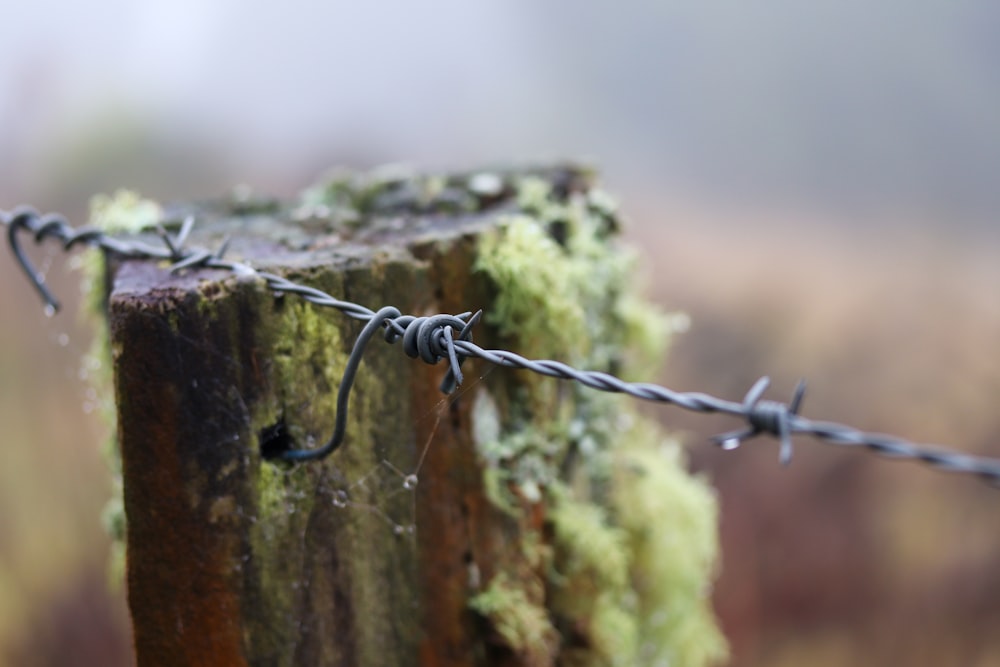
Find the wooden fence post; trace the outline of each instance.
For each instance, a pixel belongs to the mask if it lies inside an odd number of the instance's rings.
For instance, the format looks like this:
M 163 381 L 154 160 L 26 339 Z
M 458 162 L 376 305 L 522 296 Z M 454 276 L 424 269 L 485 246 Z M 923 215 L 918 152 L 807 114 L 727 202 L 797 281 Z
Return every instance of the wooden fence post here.
M 335 392 L 360 324 L 334 310 L 316 307 L 294 295 L 277 296 L 260 281 L 203 268 L 171 275 L 165 265 L 121 259 L 108 268 L 113 278 L 109 312 L 127 522 L 127 578 L 138 665 L 511 665 L 612 664 L 657 654 L 657 612 L 672 624 L 696 623 L 698 650 L 664 647 L 696 657 L 674 664 L 699 664 L 721 653 L 705 598 L 714 550 L 714 506 L 709 492 L 672 462 L 657 463 L 646 453 L 610 454 L 619 437 L 638 442 L 633 425 L 616 422 L 620 404 L 557 381 L 467 360 L 465 386 L 449 398 L 437 390 L 446 365 L 430 366 L 377 339 L 369 345 L 352 395 L 346 443 L 323 462 L 291 465 L 266 458 L 282 448 L 319 446 L 333 430 Z M 191 244 L 210 248 L 230 236 L 232 256 L 371 308 L 394 305 L 406 314 L 455 313 L 482 307 L 491 315 L 475 332 L 477 343 L 621 371 L 627 339 L 621 276 L 609 245 L 616 218 L 581 170 L 562 168 L 525 173 L 486 173 L 437 178 L 342 175 L 293 205 L 244 202 L 193 207 L 199 219 Z M 669 602 L 644 573 L 657 573 L 649 523 L 685 521 L 683 539 L 695 551 L 687 580 L 670 582 Z M 674 471 L 682 510 L 642 509 L 633 518 L 620 504 L 664 470 Z M 531 243 L 545 251 L 519 268 L 517 243 Z M 507 288 L 535 269 L 543 271 L 522 293 Z

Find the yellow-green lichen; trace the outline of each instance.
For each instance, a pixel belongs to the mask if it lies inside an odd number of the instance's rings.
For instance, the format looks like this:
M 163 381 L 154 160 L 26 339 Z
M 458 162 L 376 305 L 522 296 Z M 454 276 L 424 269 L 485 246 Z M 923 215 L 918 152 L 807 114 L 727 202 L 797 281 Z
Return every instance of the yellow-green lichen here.
M 513 583 L 505 573 L 501 572 L 491 580 L 486 589 L 469 599 L 469 607 L 489 621 L 491 626 L 499 636 L 504 645 L 519 655 L 525 664 L 546 664 L 540 659 L 552 655 L 558 642 L 558 634 L 549 619 L 547 610 L 529 599 L 522 587 Z
M 258 566 L 256 570 L 261 590 L 270 600 L 271 608 L 278 611 L 293 608 L 294 582 L 302 579 L 301 560 L 281 557 L 282 549 L 275 547 L 290 540 L 299 541 L 314 505 L 314 493 L 305 489 L 313 489 L 309 471 L 305 466 L 291 467 L 264 462 L 256 469 L 255 485 L 256 503 L 254 520 L 250 530 L 250 551 Z
M 254 416 L 252 428 L 258 435 L 268 428 L 285 430 L 288 441 L 298 447 L 320 447 L 333 425 L 331 405 L 346 360 L 337 326 L 330 313 L 298 299 L 285 304 L 271 332 L 274 342 L 273 353 L 268 363 L 272 383 L 276 390 L 273 402 L 261 408 L 261 413 Z M 311 511 L 313 498 L 301 490 L 309 486 L 308 466 L 292 466 L 279 462 L 262 461 L 258 469 L 256 502 L 259 519 L 257 526 L 267 526 L 269 530 L 287 529 L 294 515 L 306 515 Z M 261 534 L 258 539 L 271 540 L 275 535 Z
M 603 207 L 595 208 L 588 196 L 555 197 L 549 184 L 540 178 L 526 178 L 519 182 L 518 201 L 524 213 L 501 219 L 497 230 L 486 234 L 480 242 L 475 269 L 489 276 L 498 294 L 486 318 L 505 336 L 516 336 L 526 357 L 553 357 L 590 368 L 603 368 L 626 352 L 635 366 L 655 366 L 670 336 L 669 320 L 658 310 L 634 297 L 635 254 L 617 246 L 609 237 L 608 211 L 612 210 L 606 196 L 599 198 Z
M 685 468 L 680 447 L 660 435 L 653 424 L 637 419 L 633 428 L 623 435 L 615 462 L 613 501 L 616 525 L 622 530 L 631 556 L 630 578 L 636 601 L 636 616 L 639 622 L 638 664 L 702 665 L 717 663 L 726 657 L 726 643 L 716 625 L 711 608 L 710 595 L 718 548 L 716 498 L 704 480 L 691 475 Z
M 281 391 L 288 391 L 292 388 L 310 388 L 310 396 L 334 398 L 347 359 L 345 354 L 333 313 L 327 309 L 320 309 L 309 303 L 301 300 L 290 300 L 286 303 L 276 340 L 276 345 L 272 359 L 275 386 Z M 308 423 L 317 419 L 322 422 L 321 416 L 329 411 L 329 403 L 321 404 L 310 401 L 297 405 L 293 396 L 284 396 L 281 401 L 296 415 L 296 420 L 289 423 L 290 436 L 297 442 L 304 443 L 308 437 L 321 438 L 326 435 L 305 432 L 302 428 L 303 420 Z M 331 426 L 333 421 L 326 421 Z
M 547 521 L 551 527 L 553 556 L 550 572 L 551 596 L 546 603 L 551 613 L 584 637 L 583 646 L 567 646 L 571 661 L 562 664 L 587 665 L 667 664 L 685 666 L 714 665 L 726 657 L 726 643 L 716 625 L 709 600 L 717 553 L 717 509 L 714 495 L 705 481 L 686 472 L 680 447 L 663 437 L 652 423 L 630 416 L 621 427 L 608 459 L 607 494 L 585 493 L 554 483 L 547 494 Z
M 716 503 L 708 484 L 685 471 L 679 451 L 661 448 L 662 436 L 635 416 L 633 406 L 618 397 L 567 384 L 557 391 L 551 378 L 522 377 L 505 403 L 474 404 L 474 422 L 484 418 L 490 426 L 477 432 L 476 445 L 493 499 L 509 513 L 542 502 L 551 550 L 545 608 L 551 621 L 562 633 L 558 665 L 666 664 L 697 667 L 719 661 L 725 654 L 725 643 L 716 626 L 709 602 L 716 548 Z M 634 255 L 616 246 L 612 237 L 617 227 L 615 202 L 601 192 L 557 193 L 546 179 L 529 177 L 516 184 L 520 212 L 509 216 L 481 239 L 475 269 L 487 276 L 496 293 L 488 320 L 517 352 L 533 358 L 558 358 L 573 365 L 635 379 L 646 379 L 681 320 L 664 315 L 634 294 Z M 505 579 L 504 594 L 515 599 L 519 577 Z M 493 609 L 495 623 L 504 623 L 502 605 Z
M 478 197 L 489 197 L 473 190 L 465 177 L 440 174 L 418 174 L 410 167 L 400 164 L 390 164 L 365 172 L 342 168 L 335 168 L 301 194 L 296 214 L 300 219 L 321 218 L 327 220 L 332 227 L 357 226 L 370 218 L 385 215 L 397 215 L 402 212 L 432 211 L 459 214 L 476 210 L 479 205 Z
M 108 233 L 136 233 L 160 223 L 163 216 L 163 209 L 157 202 L 143 198 L 138 193 L 128 190 L 119 190 L 112 195 L 102 194 L 95 195 L 90 201 L 90 224 Z
M 301 466 L 295 467 L 284 466 L 280 464 L 266 464 L 259 467 L 256 488 L 256 507 L 258 524 L 266 530 L 273 530 L 287 522 L 289 517 L 299 513 L 308 514 L 312 506 L 312 497 L 302 490 L 307 484 L 306 468 Z M 265 539 L 273 538 L 274 534 L 261 536 Z
M 565 489 L 555 486 L 550 493 L 550 505 L 548 518 L 553 528 L 558 565 L 553 579 L 566 578 L 584 574 L 587 582 L 598 588 L 622 589 L 626 583 L 629 564 L 629 556 L 625 548 L 625 536 L 622 531 L 609 523 L 604 509 L 596 505 L 573 499 Z
M 502 221 L 500 230 L 486 234 L 480 243 L 476 269 L 487 274 L 497 286 L 497 297 L 487 315 L 487 322 L 494 324 L 504 336 L 516 336 L 526 342 L 528 347 L 521 353 L 538 358 L 564 356 L 567 351 L 578 349 L 585 339 L 585 314 L 579 298 L 572 260 L 547 232 L 538 221 L 528 216 L 518 215 Z
M 629 584 L 630 555 L 624 532 L 609 522 L 605 510 L 598 505 L 573 499 L 567 491 L 556 486 L 551 490 L 548 520 L 552 528 L 554 556 L 549 575 L 551 595 L 548 604 L 551 613 L 573 627 L 578 635 L 577 646 L 571 644 L 567 647 L 574 665 L 633 665 L 637 646 L 638 627 L 630 603 L 633 597 Z
M 504 487 L 511 491 L 516 491 L 521 498 L 531 503 L 539 502 L 543 498 L 540 490 L 557 480 L 558 476 L 554 468 L 553 462 L 560 458 L 565 445 L 565 439 L 554 437 L 540 428 L 526 427 L 520 430 L 510 432 L 497 439 L 485 443 L 477 449 L 485 464 L 497 474 L 497 479 L 503 481 Z
M 535 176 L 528 176 L 520 179 L 517 185 L 517 203 L 520 208 L 527 213 L 536 216 L 543 215 L 546 210 L 557 205 L 551 198 L 552 186 L 548 180 Z

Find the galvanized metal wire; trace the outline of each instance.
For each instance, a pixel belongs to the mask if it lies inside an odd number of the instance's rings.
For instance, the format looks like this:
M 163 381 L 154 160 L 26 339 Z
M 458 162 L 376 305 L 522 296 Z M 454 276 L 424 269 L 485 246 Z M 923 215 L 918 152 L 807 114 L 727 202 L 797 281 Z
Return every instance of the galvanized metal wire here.
M 401 341 L 406 354 L 430 364 L 447 361 L 449 368 L 440 389 L 448 394 L 462 383 L 461 363 L 472 356 L 498 366 L 525 370 L 542 375 L 575 382 L 598 391 L 625 394 L 639 399 L 672 405 L 694 412 L 727 414 L 741 419 L 746 427 L 713 437 L 714 442 L 729 450 L 759 435 L 769 435 L 780 440 L 780 461 L 787 465 L 792 455 L 792 435 L 807 435 L 827 444 L 864 449 L 891 459 L 912 460 L 940 470 L 978 477 L 994 485 L 1000 485 L 1000 460 L 968 455 L 936 446 L 917 444 L 895 436 L 867 432 L 839 423 L 811 420 L 799 414 L 806 385 L 800 382 L 789 402 L 762 399 L 770 380 L 766 377 L 758 380 L 739 403 L 696 392 L 678 392 L 657 384 L 628 382 L 605 372 L 578 369 L 557 360 L 532 360 L 507 350 L 484 349 L 473 342 L 472 331 L 482 312 L 415 317 L 388 305 L 375 312 L 362 304 L 342 300 L 320 290 L 253 267 L 246 263 L 224 259 L 228 242 L 215 251 L 185 246 L 195 218 L 186 218 L 175 236 L 159 227 L 160 245 L 136 239 L 119 239 L 93 227 L 73 228 L 63 217 L 55 214 L 42 215 L 24 206 L 7 213 L 0 210 L 0 222 L 7 227 L 7 239 L 14 256 L 43 299 L 46 309 L 54 313 L 60 306 L 21 248 L 19 234 L 28 232 L 37 244 L 54 238 L 68 251 L 78 245 L 92 246 L 126 258 L 170 260 L 172 271 L 205 268 L 226 270 L 238 276 L 259 278 L 275 293 L 294 294 L 318 306 L 337 309 L 346 316 L 366 323 L 351 352 L 338 392 L 336 422 L 333 435 L 323 446 L 312 449 L 293 449 L 282 452 L 279 457 L 292 461 L 316 460 L 327 456 L 342 444 L 346 427 L 350 391 L 366 346 L 380 329 L 388 343 Z

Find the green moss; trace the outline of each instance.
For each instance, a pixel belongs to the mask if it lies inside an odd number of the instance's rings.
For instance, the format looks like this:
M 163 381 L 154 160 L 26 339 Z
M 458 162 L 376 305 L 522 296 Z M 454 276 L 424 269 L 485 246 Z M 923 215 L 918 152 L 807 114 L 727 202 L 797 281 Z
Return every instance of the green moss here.
M 128 190 L 119 190 L 112 195 L 98 194 L 92 198 L 90 204 L 90 224 L 112 234 L 135 233 L 155 225 L 162 220 L 163 211 L 160 205 L 152 200 L 144 199 L 138 193 Z
M 616 460 L 613 502 L 617 524 L 624 533 L 631 557 L 630 578 L 637 602 L 636 615 L 639 622 L 639 664 L 704 665 L 720 661 L 726 657 L 726 643 L 715 623 L 710 602 L 710 588 L 718 549 L 716 528 L 717 512 L 715 497 L 706 483 L 686 471 L 679 446 L 663 438 L 652 424 L 639 419 L 624 437 Z
M 479 449 L 480 454 L 487 465 L 498 473 L 499 479 L 505 481 L 507 486 L 513 485 L 521 497 L 529 502 L 534 503 L 541 500 L 540 488 L 548 485 L 556 480 L 557 476 L 553 471 L 552 461 L 559 452 L 557 450 L 564 445 L 564 441 L 551 438 L 544 430 L 526 427 L 522 430 L 511 432 L 496 440 L 489 442 Z
M 556 197 L 549 183 L 540 178 L 528 177 L 518 182 L 518 202 L 525 212 L 500 220 L 499 228 L 482 236 L 474 269 L 487 276 L 496 294 L 486 318 L 516 351 L 530 358 L 554 358 L 578 367 L 634 376 L 629 369 L 654 367 L 670 336 L 665 315 L 632 295 L 634 256 L 618 247 L 608 235 L 617 226 L 607 219 L 614 207 L 604 197 L 600 209 L 591 204 L 591 196 Z M 549 378 L 525 374 L 517 380 L 523 384 L 523 394 L 513 396 L 513 403 L 521 408 L 521 413 L 508 415 L 504 431 L 491 444 L 480 444 L 480 452 L 490 464 L 501 462 L 526 472 L 537 471 L 537 466 L 520 465 L 524 457 L 534 452 L 552 467 L 565 458 L 569 442 L 579 446 L 589 457 L 614 439 L 605 435 L 615 430 L 612 414 L 618 407 L 573 384 L 568 391 Z M 553 474 L 535 474 L 536 481 L 552 480 Z
M 477 193 L 464 175 L 450 176 L 438 174 L 418 174 L 406 165 L 392 164 L 365 172 L 336 168 L 324 176 L 319 183 L 305 190 L 300 197 L 298 211 L 299 217 L 319 217 L 327 219 L 333 227 L 358 226 L 371 217 L 418 211 L 458 214 L 479 210 L 479 197 L 488 197 L 489 193 Z
M 493 578 L 484 590 L 470 599 L 469 607 L 489 621 L 491 626 L 507 647 L 524 658 L 524 664 L 541 664 L 537 658 L 551 655 L 558 640 L 558 635 L 551 623 L 546 608 L 531 601 L 522 587 L 513 583 L 506 574 L 502 572 Z
M 256 517 L 250 533 L 251 552 L 259 561 L 258 573 L 261 588 L 270 600 L 271 609 L 282 610 L 295 608 L 292 601 L 295 589 L 288 584 L 302 578 L 301 563 L 280 557 L 281 551 L 274 546 L 296 539 L 303 533 L 314 503 L 314 481 L 307 467 L 301 466 L 293 467 L 263 461 L 257 468 L 254 487 L 256 492 Z
M 493 498 L 509 512 L 543 502 L 547 537 L 552 547 L 545 607 L 557 628 L 572 630 L 563 636 L 558 662 L 562 665 L 709 664 L 725 656 L 725 646 L 708 605 L 716 549 L 716 501 L 707 483 L 686 473 L 678 450 L 661 448 L 662 436 L 634 415 L 634 406 L 618 397 L 567 384 L 558 389 L 556 380 L 531 376 L 517 378 L 523 389 L 515 389 L 501 410 L 493 399 L 474 406 L 474 420 L 489 424 L 476 433 L 476 445 Z M 575 366 L 641 380 L 654 369 L 670 338 L 674 322 L 634 294 L 634 256 L 616 245 L 613 236 L 618 227 L 616 203 L 598 190 L 558 196 L 548 181 L 530 176 L 516 183 L 520 212 L 504 218 L 497 230 L 482 237 L 475 269 L 488 277 L 496 297 L 487 320 L 513 349 L 528 357 L 561 359 Z M 517 576 L 502 580 L 506 598 L 517 600 Z M 493 605 L 494 622 L 517 625 L 516 618 L 504 620 L 505 606 Z
M 320 437 L 303 426 L 316 421 L 329 410 L 342 375 L 346 359 L 337 326 L 333 319 L 337 315 L 328 309 L 320 309 L 302 300 L 288 300 L 285 305 L 285 311 L 275 338 L 276 344 L 272 359 L 275 385 L 281 393 L 294 388 L 310 387 L 312 395 L 330 402 L 316 405 L 313 401 L 299 408 L 288 394 L 281 397 L 283 404 L 291 404 L 296 417 L 288 423 L 292 439 L 302 444 L 309 436 Z M 332 427 L 332 420 L 323 424 Z
M 276 198 L 262 195 L 257 193 L 249 185 L 241 184 L 234 187 L 230 193 L 229 206 L 230 213 L 237 216 L 276 214 L 280 209 L 280 201 Z
M 120 456 L 108 454 L 109 468 L 113 471 L 117 470 L 117 474 L 113 473 L 110 499 L 106 502 L 101 514 L 101 522 L 111 541 L 107 572 L 109 582 L 113 590 L 117 590 L 121 586 L 125 576 L 126 558 L 126 526 L 123 483 L 121 477 L 121 467 Z M 117 451 L 117 441 L 112 437 L 110 444 L 105 446 L 105 453 L 113 448 Z
M 579 341 L 585 341 L 585 315 L 574 279 L 573 262 L 569 255 L 555 242 L 539 222 L 531 217 L 520 215 L 501 220 L 502 228 L 485 235 L 481 242 L 475 268 L 487 274 L 497 286 L 497 296 L 485 320 L 496 326 L 500 334 L 525 340 L 528 346 L 520 352 L 533 358 L 562 357 L 569 350 L 580 349 Z
M 560 200 L 552 194 L 551 186 L 541 179 L 528 177 L 519 182 L 518 201 L 525 213 L 499 220 L 499 229 L 484 235 L 480 243 L 475 269 L 487 275 L 498 293 L 486 321 L 495 325 L 502 335 L 518 338 L 522 354 L 536 358 L 554 358 L 595 369 L 619 364 L 627 353 L 629 364 L 639 367 L 655 366 L 670 336 L 669 318 L 634 295 L 635 254 L 618 247 L 608 235 L 618 224 L 609 222 L 613 209 L 606 195 L 598 197 L 601 207 L 592 205 L 593 194 Z
M 116 418 L 112 374 L 112 360 L 106 316 L 106 263 L 103 253 L 93 248 L 74 257 L 73 266 L 81 275 L 82 308 L 80 312 L 94 331 L 90 349 L 81 360 L 81 376 L 85 375 L 95 398 L 89 402 L 106 426 L 108 433 L 103 449 L 111 475 L 111 496 L 102 512 L 101 521 L 112 540 L 108 571 L 109 580 L 113 587 L 121 586 L 125 572 L 125 541 L 126 525 L 123 496 L 123 485 L 120 453 L 116 436 Z M 109 233 L 133 233 L 157 224 L 162 219 L 162 207 L 132 191 L 120 190 L 113 195 L 97 195 L 91 198 L 89 224 Z
M 575 641 L 565 645 L 559 664 L 596 665 L 665 664 L 688 666 L 713 664 L 725 658 L 726 648 L 711 611 L 710 594 L 717 551 L 715 498 L 706 482 L 686 472 L 679 447 L 664 440 L 655 427 L 637 418 L 630 427 L 620 428 L 611 454 L 598 468 L 609 477 L 605 494 L 594 493 L 594 475 L 585 475 L 592 483 L 585 493 L 552 480 L 546 488 L 545 502 L 553 552 L 548 572 L 549 594 L 544 605 L 558 626 L 574 628 Z M 506 498 L 508 508 L 517 502 Z M 493 611 L 502 617 L 503 607 Z
M 509 484 L 511 476 L 500 468 L 495 466 L 484 468 L 483 475 L 483 486 L 485 495 L 493 505 L 511 517 L 516 517 L 520 515 L 517 499 L 513 494 Z
M 260 466 L 256 480 L 257 517 L 267 529 L 272 529 L 284 518 L 295 514 L 299 505 L 308 500 L 304 491 L 298 488 L 303 480 L 303 467 L 291 467 L 280 464 L 264 464 Z
M 555 485 L 550 494 L 550 505 L 548 517 L 553 529 L 559 572 L 554 578 L 576 576 L 582 573 L 594 586 L 601 588 L 622 589 L 626 583 L 629 564 L 629 555 L 625 548 L 625 535 L 617 528 L 609 524 L 605 510 L 599 506 L 573 499 L 567 491 Z
M 633 665 L 637 647 L 637 621 L 630 608 L 629 572 L 631 555 L 628 550 L 625 533 L 609 522 L 605 510 L 597 505 L 573 499 L 568 491 L 555 486 L 550 493 L 549 519 L 553 536 L 554 558 L 550 573 L 551 593 L 548 605 L 552 613 L 579 634 L 586 649 L 573 651 L 573 665 Z
M 552 184 L 547 180 L 537 176 L 527 176 L 520 179 L 517 184 L 517 204 L 526 213 L 536 217 L 545 217 L 544 212 L 559 205 L 552 198 Z
M 257 433 L 280 422 L 297 447 L 319 447 L 333 425 L 333 402 L 346 359 L 338 329 L 330 311 L 318 308 L 300 299 L 284 303 L 281 315 L 268 336 L 275 342 L 270 362 L 271 381 L 276 390 L 273 403 L 266 405 L 253 418 L 252 429 Z M 260 520 L 256 526 L 283 533 L 294 529 L 294 524 L 312 510 L 313 496 L 304 491 L 316 482 L 309 477 L 309 466 L 292 466 L 279 462 L 261 461 L 256 480 L 256 505 Z M 267 542 L 276 539 L 277 535 L 264 532 L 254 538 Z M 253 550 L 258 553 L 266 553 L 274 549 L 261 548 Z

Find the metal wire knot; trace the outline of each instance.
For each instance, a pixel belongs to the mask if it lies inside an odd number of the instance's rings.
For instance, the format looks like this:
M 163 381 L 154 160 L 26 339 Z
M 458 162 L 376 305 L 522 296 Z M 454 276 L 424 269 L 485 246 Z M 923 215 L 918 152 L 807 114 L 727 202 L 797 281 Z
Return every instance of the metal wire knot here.
M 769 378 L 765 376 L 759 379 L 747 393 L 742 404 L 746 420 L 751 428 L 732 431 L 715 436 L 711 439 L 726 449 L 735 449 L 743 442 L 762 434 L 768 434 L 780 439 L 779 461 L 783 465 L 789 465 L 793 452 L 791 434 L 793 430 L 792 419 L 798 414 L 806 387 L 805 381 L 801 379 L 796 387 L 790 404 L 769 400 L 760 400 L 770 383 Z
M 314 449 L 291 449 L 280 452 L 277 456 L 287 461 L 305 461 L 325 458 L 342 444 L 346 431 L 347 417 L 350 393 L 367 344 L 380 327 L 385 327 L 384 339 L 391 344 L 402 339 L 404 353 L 413 358 L 419 358 L 432 366 L 443 359 L 449 360 L 449 369 L 440 386 L 442 392 L 449 393 L 462 384 L 463 376 L 460 367 L 467 355 L 456 350 L 454 329 L 458 329 L 458 340 L 472 342 L 471 329 L 480 319 L 482 311 L 457 315 L 442 314 L 425 317 L 402 315 L 396 307 L 386 306 L 373 314 L 357 338 L 350 354 L 338 389 L 334 432 L 330 439 L 321 447 Z
M 411 358 L 419 358 L 431 365 L 437 364 L 441 359 L 449 359 L 450 368 L 440 386 L 442 393 L 451 394 L 464 381 L 460 366 L 468 355 L 457 350 L 453 330 L 459 330 L 457 340 L 472 342 L 471 328 L 481 319 L 482 309 L 473 314 L 469 311 L 458 315 L 441 314 L 427 317 L 403 316 L 387 321 L 385 340 L 391 344 L 402 339 L 404 352 Z

